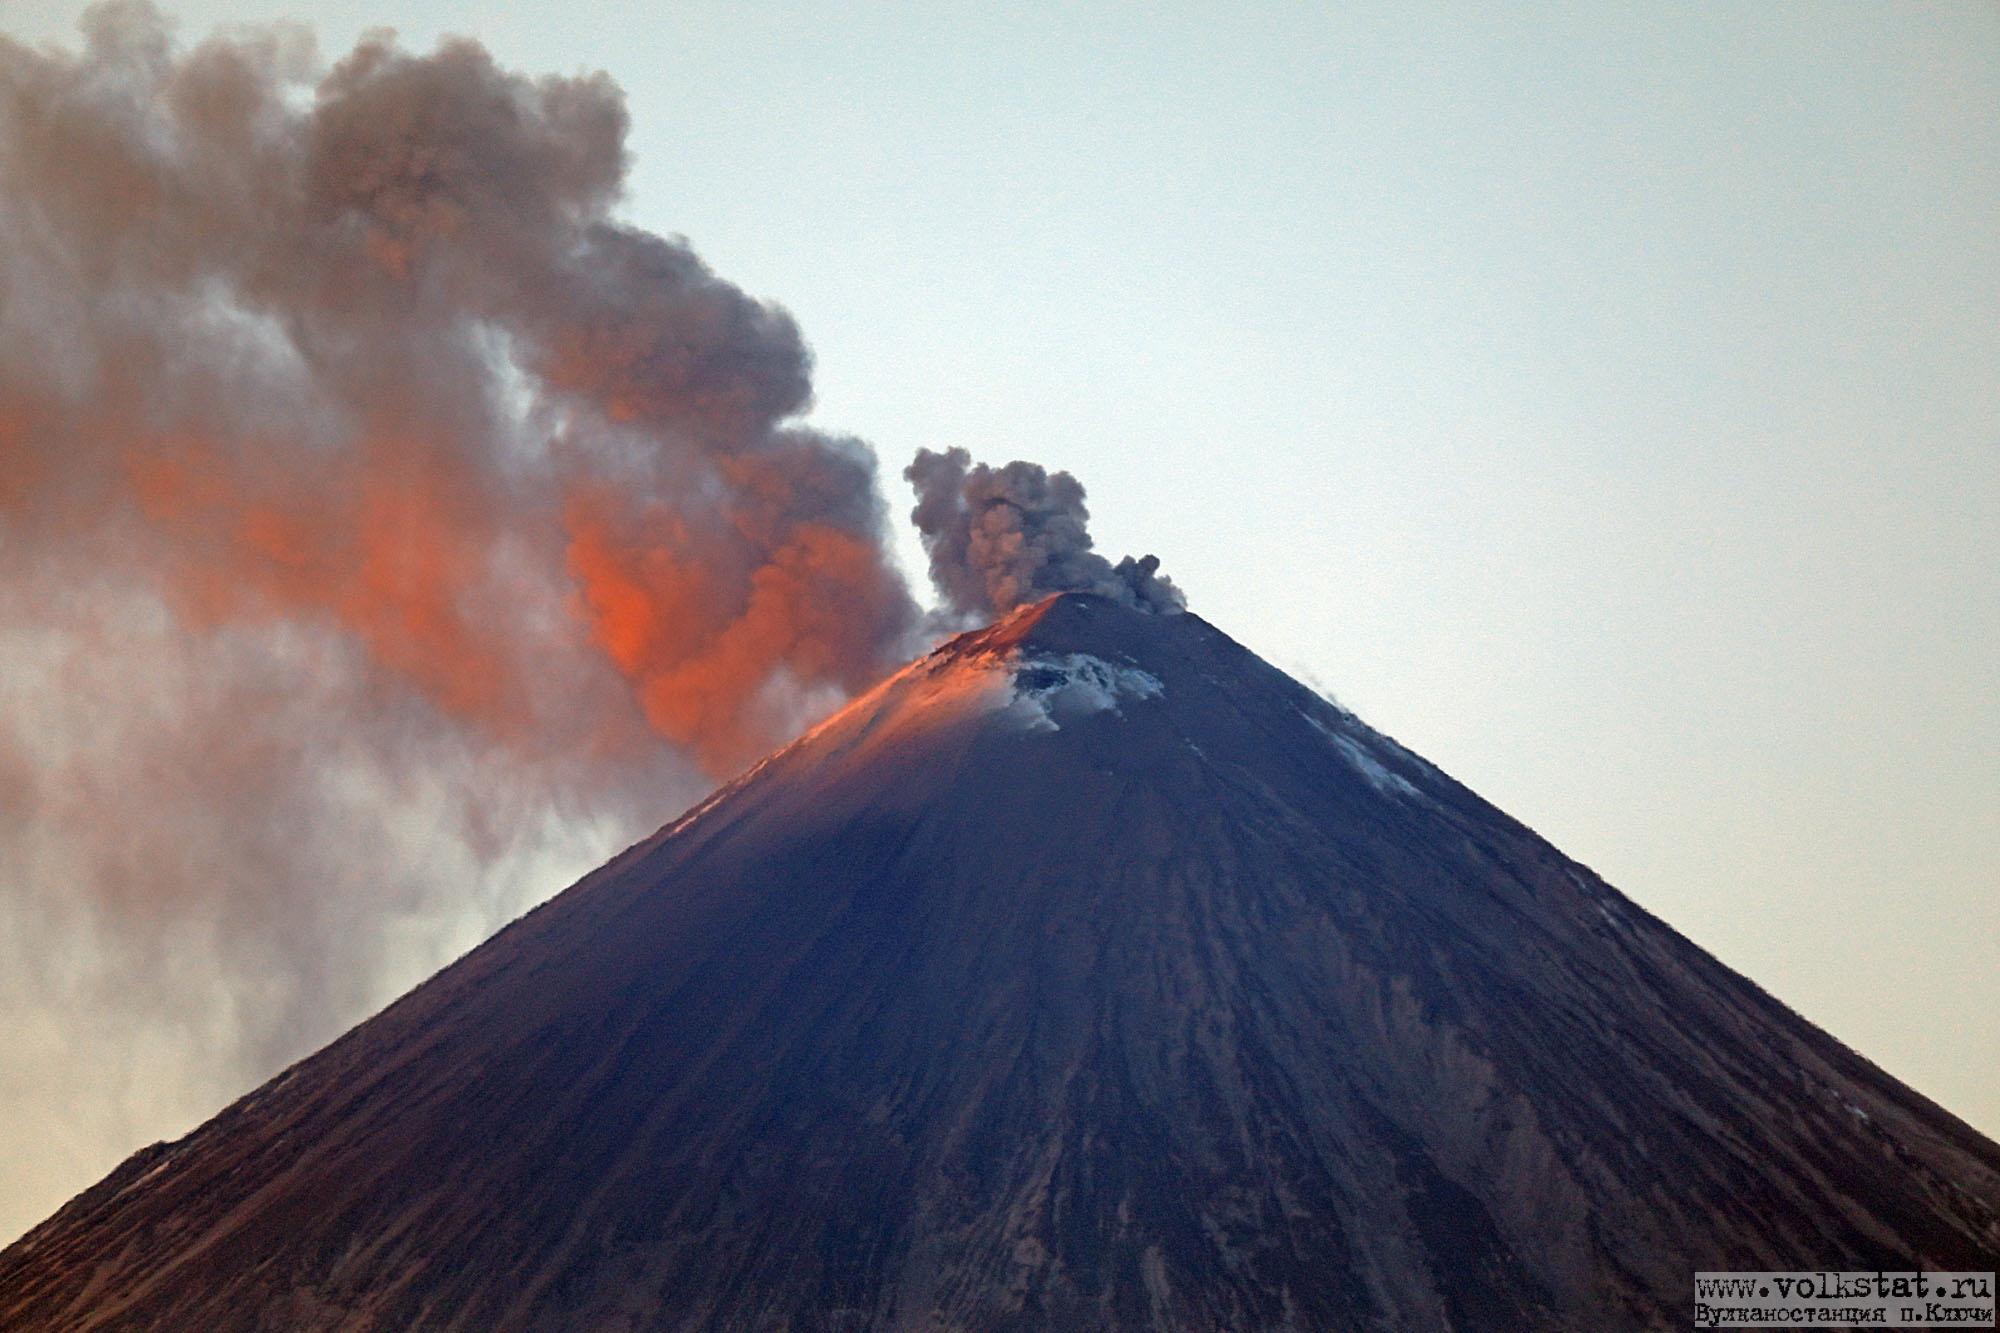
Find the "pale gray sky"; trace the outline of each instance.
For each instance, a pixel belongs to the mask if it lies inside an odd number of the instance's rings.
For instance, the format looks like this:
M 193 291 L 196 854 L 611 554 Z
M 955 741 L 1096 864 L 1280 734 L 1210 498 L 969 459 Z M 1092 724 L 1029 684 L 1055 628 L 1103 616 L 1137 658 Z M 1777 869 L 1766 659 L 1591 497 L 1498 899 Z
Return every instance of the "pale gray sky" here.
M 873 441 L 899 512 L 910 502 L 896 474 L 919 445 L 1069 468 L 1087 484 L 1102 549 L 1157 552 L 1197 612 L 1469 784 L 1825 1029 L 1991 1135 L 2000 1133 L 2000 123 L 2000 5 L 1194 5 L 751 4 L 285 3 L 179 4 L 184 39 L 227 21 L 306 18 L 331 57 L 380 23 L 421 51 L 446 31 L 479 37 L 505 66 L 539 74 L 605 69 L 626 91 L 632 116 L 629 221 L 686 237 L 721 275 L 792 310 L 818 354 L 816 423 Z M 68 0 L 0 0 L 0 30 L 27 42 L 75 44 Z

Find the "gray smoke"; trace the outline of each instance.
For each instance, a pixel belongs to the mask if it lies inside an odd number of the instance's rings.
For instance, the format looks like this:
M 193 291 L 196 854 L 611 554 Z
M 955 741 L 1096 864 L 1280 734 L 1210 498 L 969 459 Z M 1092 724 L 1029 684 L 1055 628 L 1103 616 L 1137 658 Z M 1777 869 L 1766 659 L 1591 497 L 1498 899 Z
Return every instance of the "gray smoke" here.
M 1092 550 L 1084 488 L 1071 474 L 1016 460 L 998 468 L 972 463 L 965 449 L 953 448 L 943 453 L 922 448 L 904 473 L 919 498 L 912 515 L 928 554 L 930 576 L 949 612 L 967 622 L 987 620 L 1056 592 L 1091 592 L 1149 612 L 1173 612 L 1185 608 L 1185 598 L 1167 577 L 1159 574 L 1156 556 L 1124 557 L 1116 565 Z

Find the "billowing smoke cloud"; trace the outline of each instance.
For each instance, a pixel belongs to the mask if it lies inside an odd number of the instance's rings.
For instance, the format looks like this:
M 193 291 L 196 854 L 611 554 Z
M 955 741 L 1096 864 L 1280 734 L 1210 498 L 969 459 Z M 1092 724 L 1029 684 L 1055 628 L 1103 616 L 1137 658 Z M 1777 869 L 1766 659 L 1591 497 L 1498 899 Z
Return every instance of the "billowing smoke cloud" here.
M 954 448 L 942 453 L 922 448 L 904 473 L 919 498 L 912 515 L 929 557 L 930 575 L 949 611 L 968 621 L 982 621 L 1055 592 L 1093 592 L 1148 611 L 1178 611 L 1186 604 L 1181 592 L 1159 571 L 1156 556 L 1124 557 L 1115 565 L 1092 550 L 1083 486 L 1067 472 L 1048 473 L 1041 465 L 1016 460 L 998 469 L 972 462 L 964 449 Z
M 181 1130 L 639 834 L 907 654 L 917 611 L 886 553 L 872 456 L 862 444 L 804 428 L 811 359 L 790 317 L 716 278 L 687 247 L 614 221 L 625 168 L 623 101 L 605 77 L 524 79 L 464 40 L 415 56 L 377 35 L 327 70 L 303 30 L 277 29 L 179 49 L 149 6 L 122 2 L 90 12 L 81 53 L 35 52 L 0 39 L 0 1107 L 14 1147 L 0 1157 L 0 1241 L 139 1142 Z
M 686 247 L 609 221 L 624 171 L 622 100 L 606 78 L 530 80 L 502 72 L 467 40 L 418 58 L 368 39 L 307 92 L 310 47 L 297 35 L 210 42 L 177 57 L 151 9 L 128 3 L 92 11 L 81 58 L 0 50 L 0 431 L 14 539 L 37 546 L 123 516 L 181 614 L 206 624 L 266 615 L 333 623 L 365 645 L 371 662 L 448 713 L 530 744 L 566 733 L 547 711 L 591 647 L 633 683 L 651 726 L 721 773 L 758 753 L 782 732 L 765 692 L 853 688 L 894 657 L 913 607 L 883 551 L 871 456 L 858 444 L 779 424 L 809 404 L 809 356 L 791 319 L 714 277 Z

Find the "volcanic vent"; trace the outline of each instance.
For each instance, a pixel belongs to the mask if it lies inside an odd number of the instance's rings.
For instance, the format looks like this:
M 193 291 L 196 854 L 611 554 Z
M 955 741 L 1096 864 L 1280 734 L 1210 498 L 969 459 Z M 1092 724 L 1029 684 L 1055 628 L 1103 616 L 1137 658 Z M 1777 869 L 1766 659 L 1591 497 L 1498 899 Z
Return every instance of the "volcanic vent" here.
M 176 1143 L 148 1148 L 0 1256 L 0 1326 L 9 1329 L 1581 1329 L 1683 1327 L 1695 1269 L 1991 1269 L 2000 1255 L 2000 1148 L 1819 1033 L 1499 811 L 1187 614 L 1150 614 L 1098 597 L 1065 594 L 949 642 L 355 1030 Z

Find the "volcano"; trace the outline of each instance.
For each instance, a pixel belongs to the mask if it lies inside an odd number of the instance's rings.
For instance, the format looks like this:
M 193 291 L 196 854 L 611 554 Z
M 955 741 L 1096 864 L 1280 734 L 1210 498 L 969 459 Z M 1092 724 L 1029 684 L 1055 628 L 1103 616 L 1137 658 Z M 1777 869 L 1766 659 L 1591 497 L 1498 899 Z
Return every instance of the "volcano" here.
M 145 1149 L 0 1255 L 0 1329 L 1236 1330 L 1565 1330 L 1687 1327 L 1696 1270 L 1987 1270 L 2000 1263 L 2000 1147 L 1824 1035 L 1461 785 L 1188 614 L 1152 614 L 1070 593 L 945 644 L 353 1030 L 178 1141 Z

